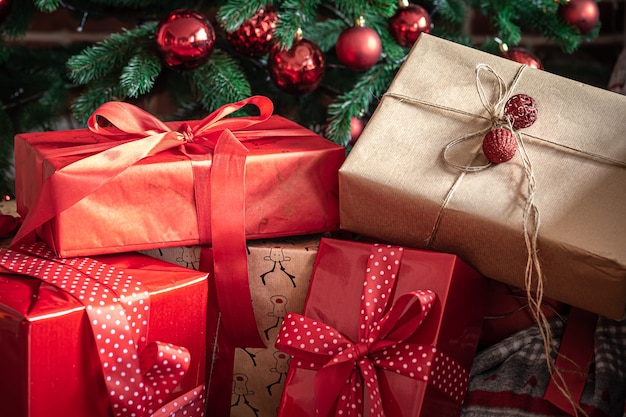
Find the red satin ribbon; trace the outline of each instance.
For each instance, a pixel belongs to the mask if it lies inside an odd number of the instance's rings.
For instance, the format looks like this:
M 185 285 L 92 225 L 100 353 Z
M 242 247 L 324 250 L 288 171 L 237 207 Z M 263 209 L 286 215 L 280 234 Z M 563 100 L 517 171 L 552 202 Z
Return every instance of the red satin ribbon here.
M 416 332 L 437 299 L 436 294 L 429 290 L 410 292 L 402 295 L 387 309 L 400 265 L 403 248 L 373 244 L 367 267 L 362 294 L 359 321 L 358 342 L 351 341 L 337 330 L 325 324 L 294 313 L 289 313 L 285 318 L 275 346 L 292 356 L 291 363 L 298 367 L 318 370 L 315 379 L 315 396 L 317 415 L 321 417 L 334 416 L 363 416 L 363 390 L 367 390 L 370 405 L 369 416 L 384 417 L 383 402 L 378 385 L 376 368 L 386 369 L 435 386 L 459 404 L 463 401 L 469 375 L 468 371 L 434 346 L 416 344 L 405 342 Z
M 34 240 L 34 233 L 37 228 L 78 202 L 142 159 L 176 147 L 190 159 L 193 173 L 199 236 L 202 244 L 211 242 L 213 246 L 218 298 L 229 339 L 235 346 L 265 347 L 256 326 L 249 287 L 245 241 L 245 203 L 244 170 L 247 150 L 232 133 L 269 119 L 273 111 L 272 100 L 262 96 L 254 96 L 247 99 L 223 106 L 200 121 L 183 124 L 179 131 L 174 131 L 154 116 L 135 106 L 122 102 L 108 102 L 98 108 L 89 118 L 88 125 L 91 131 L 120 143 L 103 150 L 101 144 L 71 150 L 76 154 L 89 151 L 94 146 L 100 151 L 94 155 L 88 156 L 60 169 L 47 179 L 38 198 L 12 242 L 11 247 Z M 259 116 L 231 118 L 225 117 L 249 104 L 254 105 L 260 110 Z M 245 133 L 247 139 L 277 135 L 276 132 L 253 131 Z M 281 135 L 297 135 L 303 133 L 286 130 Z M 79 175 L 82 187 L 78 188 L 74 186 Z M 109 124 L 100 124 L 100 118 L 106 119 Z
M 145 343 L 149 310 L 149 298 L 139 283 L 116 268 L 88 258 L 55 259 L 53 254 L 44 244 L 36 243 L 19 247 L 24 253 L 12 250 L 0 250 L 0 266 L 12 272 L 38 278 L 73 296 L 84 305 L 91 324 L 113 413 L 117 417 L 149 416 L 164 408 L 177 409 L 179 405 L 165 403 L 189 369 L 190 353 L 186 348 L 160 342 Z M 199 417 L 203 414 L 188 414 Z

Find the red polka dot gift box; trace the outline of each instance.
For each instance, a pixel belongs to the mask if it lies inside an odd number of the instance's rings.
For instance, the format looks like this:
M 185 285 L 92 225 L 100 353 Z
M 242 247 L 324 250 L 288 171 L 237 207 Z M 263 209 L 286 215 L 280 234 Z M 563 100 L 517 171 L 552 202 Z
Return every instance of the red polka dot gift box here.
M 467 389 L 469 373 L 477 347 L 483 316 L 487 280 L 454 255 L 393 246 L 334 239 L 322 239 L 316 260 L 303 313 L 286 315 L 275 346 L 291 356 L 278 416 L 326 417 L 339 415 L 373 417 L 391 416 L 398 417 L 459 416 Z
M 10 249 L 0 249 L 0 402 L 2 417 L 50 417 L 87 416 L 91 417 L 174 416 L 202 417 L 205 413 L 206 323 L 207 274 L 183 268 L 136 253 L 85 258 L 57 259 L 46 245 L 37 243 Z

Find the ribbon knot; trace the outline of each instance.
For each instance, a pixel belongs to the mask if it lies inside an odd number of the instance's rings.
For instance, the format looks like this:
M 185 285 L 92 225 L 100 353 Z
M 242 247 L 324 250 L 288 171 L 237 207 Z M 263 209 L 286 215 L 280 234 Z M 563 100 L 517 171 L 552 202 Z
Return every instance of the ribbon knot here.
M 362 358 L 366 357 L 369 353 L 370 352 L 368 344 L 361 342 L 360 342 L 353 346 L 355 359 L 357 362 Z
M 316 406 L 320 417 L 339 416 L 363 416 L 363 390 L 368 392 L 371 417 L 385 417 L 376 368 L 388 370 L 421 381 L 433 384 L 457 403 L 461 403 L 468 379 L 468 371 L 435 347 L 407 342 L 415 333 L 437 300 L 436 294 L 428 289 L 401 294 L 392 304 L 391 294 L 395 284 L 403 251 L 401 247 L 372 245 L 367 265 L 361 300 L 361 313 L 359 317 L 358 343 L 354 343 L 346 336 L 328 325 L 291 312 L 286 316 L 276 343 L 278 349 L 293 356 L 291 362 L 296 366 L 317 370 L 314 387 Z
M 187 123 L 183 123 L 181 127 L 180 128 L 179 132 L 182 136 L 182 140 L 186 142 L 186 143 L 190 143 L 193 142 L 194 137 L 194 133 L 192 127 Z

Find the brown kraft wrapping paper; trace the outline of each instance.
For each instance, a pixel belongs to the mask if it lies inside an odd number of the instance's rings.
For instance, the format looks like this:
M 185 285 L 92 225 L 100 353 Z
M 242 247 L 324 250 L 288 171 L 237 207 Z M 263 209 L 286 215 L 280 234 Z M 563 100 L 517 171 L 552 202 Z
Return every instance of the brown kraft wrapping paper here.
M 487 277 L 523 288 L 528 254 L 523 231 L 523 212 L 528 194 L 528 177 L 519 150 L 513 159 L 477 172 L 462 173 L 444 161 L 443 152 L 447 145 L 457 139 L 490 126 L 489 115 L 479 97 L 476 79 L 476 65 L 487 64 L 511 87 L 521 67 L 519 63 L 429 35 L 421 35 L 339 172 L 341 229 L 389 242 L 419 248 L 429 248 L 458 255 Z M 626 304 L 626 145 L 626 119 L 614 117 L 626 108 L 626 97 L 532 68 L 524 68 L 509 95 L 528 94 L 538 102 L 538 119 L 533 125 L 520 131 L 535 183 L 534 204 L 539 214 L 538 251 L 546 296 L 615 319 L 623 318 Z M 460 165 L 470 164 L 482 146 L 482 136 L 465 141 L 449 149 L 448 160 Z M 493 96 L 497 84 L 482 81 L 487 96 Z
M 274 345 L 284 317 L 287 312 L 301 313 L 303 308 L 316 255 L 322 235 L 307 235 L 294 237 L 247 241 L 250 288 L 258 330 L 267 348 L 236 348 L 234 354 L 234 366 L 232 377 L 231 417 L 245 417 L 249 416 L 272 417 L 276 415 L 284 385 L 290 357 L 276 349 Z M 200 264 L 201 246 L 189 246 L 147 250 L 142 253 L 193 269 L 198 269 Z M 217 381 L 219 386 L 228 385 L 230 381 Z M 218 392 L 209 393 L 209 399 L 219 396 Z

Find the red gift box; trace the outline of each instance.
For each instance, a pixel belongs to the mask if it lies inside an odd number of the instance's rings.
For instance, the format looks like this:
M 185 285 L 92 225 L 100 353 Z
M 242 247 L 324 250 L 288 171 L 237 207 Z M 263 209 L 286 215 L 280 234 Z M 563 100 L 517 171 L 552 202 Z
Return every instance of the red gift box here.
M 204 413 L 204 388 L 206 368 L 206 337 L 207 275 L 138 254 L 116 255 L 58 260 L 44 244 L 24 245 L 18 250 L 0 250 L 0 382 L 0 400 L 3 417 L 65 417 L 69 415 L 96 417 L 181 415 L 200 416 Z
M 323 232 L 338 229 L 338 170 L 345 158 L 345 149 L 291 121 L 273 114 L 273 105 L 269 99 L 259 96 L 224 106 L 200 121 L 164 123 L 129 103 L 109 102 L 97 109 L 89 120 L 89 129 L 18 134 L 15 138 L 16 170 L 16 198 L 20 215 L 25 218 L 17 242 L 37 227 L 41 238 L 60 256 L 87 256 L 164 247 L 208 244 L 215 240 L 221 224 L 240 222 L 247 239 L 277 237 Z M 261 110 L 259 116 L 241 117 L 225 117 L 248 104 L 255 105 Z M 102 123 L 103 118 L 108 120 L 113 126 Z
M 467 380 L 480 334 L 486 290 L 484 278 L 454 255 L 332 239 L 322 239 L 302 316 L 291 314 L 285 318 L 276 346 L 292 356 L 279 411 L 280 416 L 329 416 L 333 415 L 394 416 L 459 416 L 467 385 Z

